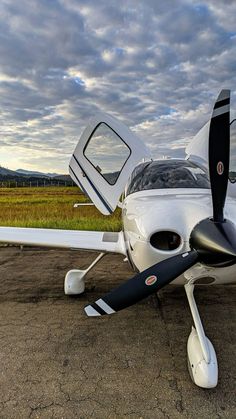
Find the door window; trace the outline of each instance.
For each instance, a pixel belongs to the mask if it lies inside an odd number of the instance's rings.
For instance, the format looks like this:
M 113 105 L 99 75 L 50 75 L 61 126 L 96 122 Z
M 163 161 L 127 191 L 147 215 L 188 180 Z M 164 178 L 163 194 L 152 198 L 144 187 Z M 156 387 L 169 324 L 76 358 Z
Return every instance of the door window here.
M 84 155 L 109 184 L 113 185 L 115 184 L 124 165 L 131 153 L 131 151 L 127 144 L 105 123 L 100 123 L 96 128 L 91 136 L 84 149 Z

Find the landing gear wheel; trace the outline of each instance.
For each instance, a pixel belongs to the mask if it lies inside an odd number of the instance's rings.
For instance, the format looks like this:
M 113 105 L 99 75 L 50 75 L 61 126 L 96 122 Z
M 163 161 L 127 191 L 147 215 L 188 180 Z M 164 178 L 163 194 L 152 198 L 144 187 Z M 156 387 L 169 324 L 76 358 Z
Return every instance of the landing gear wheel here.
M 75 270 L 70 270 L 66 275 L 64 283 L 64 291 L 66 295 L 78 295 L 83 293 L 85 289 L 84 272 L 79 270 L 73 269 Z
M 188 357 L 187 359 L 187 363 L 189 374 L 191 378 L 191 379 L 193 382 L 194 383 L 195 383 L 194 380 L 192 368 L 192 364 L 191 366 L 190 361 Z

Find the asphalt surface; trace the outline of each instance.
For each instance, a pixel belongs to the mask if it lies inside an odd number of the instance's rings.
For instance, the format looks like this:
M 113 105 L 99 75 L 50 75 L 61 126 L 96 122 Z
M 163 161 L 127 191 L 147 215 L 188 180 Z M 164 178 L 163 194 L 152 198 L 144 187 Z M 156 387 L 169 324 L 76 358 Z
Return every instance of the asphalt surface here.
M 208 390 L 200 389 L 193 384 L 187 371 L 186 343 L 193 323 L 183 289 L 170 286 L 160 293 L 159 302 L 155 295 L 115 315 L 95 319 L 86 317 L 83 310 L 84 305 L 98 298 L 115 285 L 132 276 L 132 271 L 119 255 L 107 255 L 87 277 L 86 293 L 74 299 L 64 295 L 63 288 L 64 276 L 69 269 L 86 267 L 96 254 L 92 252 L 72 252 L 53 250 L 20 249 L 12 248 L 0 248 L 0 273 L 1 281 L 0 304 L 0 359 L 1 363 L 0 386 L 0 418 L 33 418 L 100 418 L 236 418 L 236 286 L 201 287 L 197 290 L 196 296 L 207 334 L 214 344 L 219 361 L 219 383 L 216 389 Z

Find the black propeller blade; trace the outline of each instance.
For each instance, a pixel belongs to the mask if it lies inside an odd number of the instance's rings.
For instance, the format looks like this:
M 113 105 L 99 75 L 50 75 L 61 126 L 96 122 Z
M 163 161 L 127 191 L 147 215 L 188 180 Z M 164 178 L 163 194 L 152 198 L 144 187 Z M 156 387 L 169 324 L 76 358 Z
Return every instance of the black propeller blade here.
M 132 305 L 145 298 L 151 294 L 158 291 L 163 287 L 172 281 L 196 263 L 198 259 L 198 253 L 194 250 L 170 258 L 156 264 L 135 276 L 107 294 L 102 298 L 98 300 L 94 303 L 86 306 L 85 311 L 88 316 L 97 316 L 114 313 L 127 307 Z
M 211 188 L 213 208 L 213 218 L 200 221 L 193 229 L 190 236 L 190 247 L 198 251 L 200 261 L 210 266 L 229 266 L 235 264 L 236 260 L 236 226 L 229 220 L 224 219 L 224 208 L 228 182 L 230 150 L 230 90 L 222 90 L 215 103 L 210 124 L 209 137 L 209 171 L 211 184 Z
M 213 221 L 218 222 L 224 222 L 224 215 L 223 213 L 228 183 L 229 165 L 230 139 L 230 90 L 222 90 L 219 95 L 215 104 L 210 124 L 209 139 L 209 170 L 212 194 L 213 210 Z

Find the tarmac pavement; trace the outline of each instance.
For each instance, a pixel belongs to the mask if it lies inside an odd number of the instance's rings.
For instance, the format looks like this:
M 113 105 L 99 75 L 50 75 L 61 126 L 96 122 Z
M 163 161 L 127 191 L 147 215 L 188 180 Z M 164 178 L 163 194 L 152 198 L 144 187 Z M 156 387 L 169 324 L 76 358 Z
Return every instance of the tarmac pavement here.
M 0 275 L 1 281 L 0 304 L 0 418 L 6 419 L 43 418 L 71 419 L 76 418 L 118 419 L 123 418 L 141 419 L 164 418 L 236 418 L 236 286 L 200 287 L 195 293 L 205 330 L 215 347 L 219 365 L 219 384 L 215 389 L 209 390 L 200 389 L 192 383 L 187 368 L 186 345 L 192 321 L 183 287 L 169 286 L 159 294 L 159 302 L 155 295 L 115 315 L 98 318 L 87 318 L 82 309 L 86 304 L 95 300 L 133 274 L 120 255 L 108 255 L 88 274 L 85 293 L 78 297 L 65 297 L 63 289 L 64 277 L 67 271 L 74 268 L 86 268 L 96 255 L 94 252 L 84 252 L 53 250 L 41 250 L 25 248 L 3 247 L 0 251 Z

